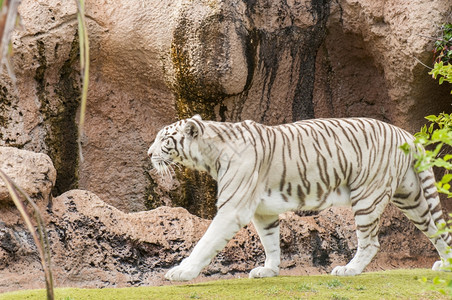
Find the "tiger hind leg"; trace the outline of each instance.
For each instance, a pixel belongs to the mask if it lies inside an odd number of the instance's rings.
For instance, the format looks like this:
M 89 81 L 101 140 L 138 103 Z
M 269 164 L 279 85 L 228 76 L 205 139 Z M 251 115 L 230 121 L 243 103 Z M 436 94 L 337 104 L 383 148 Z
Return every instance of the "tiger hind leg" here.
M 398 189 L 393 197 L 392 201 L 414 224 L 418 228 L 427 236 L 435 247 L 441 257 L 440 261 L 435 262 L 432 268 L 434 270 L 440 270 L 446 267 L 450 267 L 449 259 L 451 259 L 452 255 L 449 250 L 449 247 L 452 243 L 452 238 L 450 234 L 446 233 L 441 235 L 437 235 L 438 229 L 437 224 L 441 223 L 445 223 L 442 212 L 440 202 L 435 184 L 433 173 L 429 170 L 416 174 L 414 170 L 409 170 L 402 185 Z
M 355 218 L 357 238 L 358 240 L 358 248 L 356 253 L 352 260 L 345 266 L 338 266 L 334 268 L 331 274 L 341 276 L 352 276 L 360 274 L 370 262 L 379 250 L 380 246 L 378 239 L 378 232 L 381 214 L 382 214 L 390 198 L 390 193 L 387 188 L 373 191 L 371 195 L 361 199 L 360 195 L 366 194 L 366 189 L 363 187 L 351 193 L 352 207 Z
M 279 275 L 280 255 L 280 245 L 279 241 L 280 237 L 279 232 L 279 215 L 261 215 L 255 214 L 253 219 L 253 223 L 264 247 L 266 258 L 264 267 L 257 267 L 252 270 L 249 275 L 249 278 L 254 278 L 273 277 Z

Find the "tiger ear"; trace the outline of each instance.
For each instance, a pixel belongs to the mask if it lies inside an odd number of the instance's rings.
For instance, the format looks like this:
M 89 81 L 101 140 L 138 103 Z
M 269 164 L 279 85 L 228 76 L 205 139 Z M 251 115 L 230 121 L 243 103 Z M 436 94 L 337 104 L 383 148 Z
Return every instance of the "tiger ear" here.
M 196 122 L 189 120 L 188 120 L 184 127 L 184 135 L 189 138 L 195 138 L 197 137 L 199 133 L 199 128 L 197 123 L 196 125 Z
M 192 119 L 196 119 L 197 120 L 202 121 L 202 119 L 200 115 L 198 114 L 197 114 L 193 116 Z

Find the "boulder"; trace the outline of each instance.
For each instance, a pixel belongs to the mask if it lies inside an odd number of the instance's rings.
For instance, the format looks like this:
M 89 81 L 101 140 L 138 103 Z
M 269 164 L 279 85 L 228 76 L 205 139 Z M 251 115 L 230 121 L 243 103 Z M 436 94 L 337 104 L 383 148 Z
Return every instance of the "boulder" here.
M 10 178 L 14 181 L 16 185 L 29 195 L 32 199 L 48 201 L 56 179 L 56 171 L 51 160 L 47 155 L 40 153 L 35 153 L 30 151 L 22 150 L 12 147 L 0 147 L 0 169 Z M 12 202 L 7 188 L 3 180 L 0 180 L 0 203 L 5 202 Z
M 194 245 L 208 226 L 209 222 L 192 215 L 182 208 L 162 207 L 152 211 L 133 213 L 124 213 L 101 200 L 91 192 L 79 190 L 72 190 L 52 200 L 52 211 L 49 215 L 49 221 L 51 225 L 49 229 L 50 238 L 53 242 L 53 260 L 55 267 L 57 284 L 73 286 L 112 287 L 150 284 L 161 281 L 162 270 L 167 269 L 176 262 L 180 261 Z
M 51 246 L 53 271 L 56 287 L 118 287 L 167 284 L 162 275 L 185 258 L 204 233 L 211 221 L 199 218 L 182 208 L 161 207 L 151 211 L 132 213 L 125 213 L 104 202 L 93 193 L 82 190 L 72 190 L 52 199 L 44 211 Z M 282 258 L 281 275 L 323 274 L 331 271 L 334 266 L 347 263 L 356 250 L 357 245 L 351 211 L 344 208 L 332 208 L 313 216 L 300 216 L 292 212 L 280 216 Z M 44 288 L 43 275 L 32 239 L 20 221 L 0 223 L 0 292 L 21 289 Z M 426 237 L 411 225 L 407 227 L 400 213 L 391 208 L 387 211 L 381 234 L 381 250 L 366 271 L 406 267 L 429 267 L 437 258 L 437 254 Z M 264 251 L 253 226 L 249 224 L 242 229 L 238 233 L 193 282 L 223 278 L 246 277 L 251 269 L 265 261 Z M 14 213 L 3 209 L 1 215 Z

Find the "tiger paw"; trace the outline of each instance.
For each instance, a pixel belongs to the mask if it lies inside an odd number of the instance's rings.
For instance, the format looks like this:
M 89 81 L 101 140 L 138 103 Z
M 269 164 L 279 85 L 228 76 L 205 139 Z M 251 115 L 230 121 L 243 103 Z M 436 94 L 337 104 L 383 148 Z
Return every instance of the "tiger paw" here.
M 433 271 L 444 271 L 448 272 L 452 270 L 451 269 L 452 265 L 442 260 L 435 262 L 432 268 Z
M 249 277 L 250 278 L 256 278 L 273 277 L 278 276 L 279 272 L 279 271 L 277 268 L 276 270 L 271 268 L 265 267 L 256 267 L 250 272 Z
M 362 272 L 360 272 L 354 268 L 345 266 L 336 266 L 331 273 L 331 275 L 342 276 L 354 276 L 359 274 Z
M 176 266 L 168 271 L 165 275 L 165 279 L 172 281 L 188 281 L 197 277 L 199 273 L 198 271 L 185 266 L 184 267 L 180 266 Z

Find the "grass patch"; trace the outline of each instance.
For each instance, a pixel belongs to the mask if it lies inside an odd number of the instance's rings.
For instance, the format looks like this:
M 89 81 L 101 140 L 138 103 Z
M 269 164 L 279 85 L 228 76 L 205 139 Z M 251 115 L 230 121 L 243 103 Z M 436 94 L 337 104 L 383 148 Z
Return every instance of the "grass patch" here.
M 367 273 L 353 277 L 337 277 L 329 275 L 277 277 L 265 279 L 240 279 L 213 281 L 199 284 L 176 285 L 172 286 L 119 288 L 92 289 L 59 288 L 55 289 L 55 299 L 59 300 L 102 299 L 276 299 L 335 299 L 339 300 L 352 299 L 451 299 L 432 289 L 432 283 L 421 283 L 419 278 L 426 277 L 431 280 L 436 277 L 443 279 L 452 279 L 452 273 L 436 272 L 425 269 L 414 269 L 412 270 L 396 270 L 372 273 Z M 0 294 L 0 300 L 13 299 L 45 299 L 45 290 L 30 290 Z

